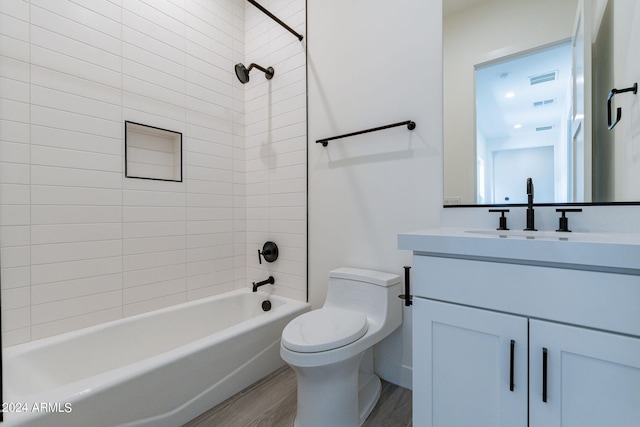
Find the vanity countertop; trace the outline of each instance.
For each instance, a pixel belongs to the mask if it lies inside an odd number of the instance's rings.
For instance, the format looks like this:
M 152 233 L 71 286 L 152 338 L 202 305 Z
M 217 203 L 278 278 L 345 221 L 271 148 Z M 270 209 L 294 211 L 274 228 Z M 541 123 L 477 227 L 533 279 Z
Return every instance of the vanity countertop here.
M 437 228 L 398 234 L 398 249 L 411 250 L 418 254 L 455 258 L 477 259 L 520 264 L 549 266 L 576 269 L 640 275 L 640 233 L 566 233 L 551 231 L 529 231 L 509 230 L 505 231 L 457 228 Z

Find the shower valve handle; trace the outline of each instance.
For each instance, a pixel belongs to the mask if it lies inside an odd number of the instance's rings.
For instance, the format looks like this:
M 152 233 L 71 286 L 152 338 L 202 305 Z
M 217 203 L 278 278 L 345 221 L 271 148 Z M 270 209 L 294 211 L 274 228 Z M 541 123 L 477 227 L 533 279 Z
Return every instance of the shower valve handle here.
M 262 251 L 258 248 L 258 253 L 259 263 L 262 264 L 262 257 L 266 261 L 270 263 L 275 261 L 278 257 L 278 247 L 274 242 L 268 241 L 263 245 Z

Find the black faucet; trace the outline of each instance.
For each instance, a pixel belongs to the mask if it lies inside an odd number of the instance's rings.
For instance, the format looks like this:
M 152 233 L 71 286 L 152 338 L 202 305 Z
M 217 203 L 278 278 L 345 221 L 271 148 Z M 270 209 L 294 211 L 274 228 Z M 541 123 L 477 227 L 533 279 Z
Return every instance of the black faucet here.
M 253 286 L 252 291 L 255 292 L 257 291 L 258 287 L 268 284 L 274 284 L 275 282 L 275 280 L 273 276 L 269 276 L 269 278 L 263 281 L 259 282 L 253 282 Z
M 527 178 L 526 186 L 526 190 L 528 198 L 528 203 L 526 213 L 526 226 L 525 231 L 537 231 L 535 228 L 535 219 L 533 205 L 534 191 L 534 187 L 533 183 L 532 178 Z

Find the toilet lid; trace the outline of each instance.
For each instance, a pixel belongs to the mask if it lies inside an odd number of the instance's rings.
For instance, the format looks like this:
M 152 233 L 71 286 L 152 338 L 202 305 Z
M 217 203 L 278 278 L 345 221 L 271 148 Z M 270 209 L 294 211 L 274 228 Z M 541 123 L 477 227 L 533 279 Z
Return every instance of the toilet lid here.
M 355 341 L 364 335 L 368 328 L 366 315 L 357 312 L 328 308 L 324 308 L 305 313 L 291 321 L 284 329 L 282 335 L 282 344 L 289 350 L 306 353 L 326 351 L 346 345 Z

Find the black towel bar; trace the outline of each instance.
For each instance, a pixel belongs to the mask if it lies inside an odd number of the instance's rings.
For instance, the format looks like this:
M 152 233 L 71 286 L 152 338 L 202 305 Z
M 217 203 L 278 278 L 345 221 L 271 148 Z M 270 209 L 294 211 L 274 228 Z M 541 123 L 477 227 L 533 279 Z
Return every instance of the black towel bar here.
M 377 131 L 395 127 L 406 125 L 409 130 L 413 130 L 416 126 L 415 122 L 410 120 L 401 122 L 369 129 L 365 130 L 341 135 L 329 138 L 324 138 L 316 141 L 316 143 L 320 143 L 326 147 L 329 141 L 342 138 L 359 135 L 362 134 Z

